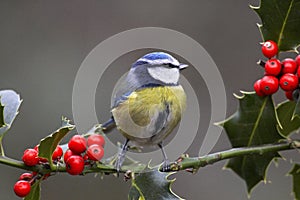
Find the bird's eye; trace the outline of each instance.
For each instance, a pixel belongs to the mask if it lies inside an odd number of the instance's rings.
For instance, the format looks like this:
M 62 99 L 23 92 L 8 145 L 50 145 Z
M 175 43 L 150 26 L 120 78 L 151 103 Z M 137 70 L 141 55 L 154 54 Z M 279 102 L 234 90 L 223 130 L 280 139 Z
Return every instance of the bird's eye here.
M 177 68 L 179 67 L 170 63 L 168 63 L 167 66 L 171 68 Z

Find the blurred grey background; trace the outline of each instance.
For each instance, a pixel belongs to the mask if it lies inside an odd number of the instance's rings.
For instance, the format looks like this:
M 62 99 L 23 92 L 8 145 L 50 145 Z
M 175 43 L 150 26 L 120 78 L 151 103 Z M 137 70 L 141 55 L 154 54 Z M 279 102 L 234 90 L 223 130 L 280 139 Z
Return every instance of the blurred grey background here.
M 249 8 L 249 4 L 257 5 L 259 1 L 213 0 L 195 0 L 185 1 L 181 0 L 123 1 L 98 1 L 92 0 L 54 1 L 7 1 L 1 0 L 0 8 L 0 89 L 15 89 L 24 100 L 21 107 L 20 112 L 10 132 L 4 139 L 6 154 L 14 158 L 21 158 L 24 149 L 36 145 L 42 137 L 46 136 L 60 125 L 60 120 L 62 115 L 72 118 L 72 87 L 77 72 L 83 60 L 92 49 L 102 41 L 115 34 L 133 28 L 151 26 L 173 29 L 188 35 L 199 42 L 208 52 L 216 63 L 222 75 L 226 87 L 229 116 L 236 110 L 237 102 L 231 94 L 237 93 L 241 90 L 252 90 L 252 83 L 264 74 L 255 62 L 262 57 L 259 44 L 261 38 L 256 25 L 259 20 L 255 13 Z M 187 199 L 227 199 L 236 200 L 247 199 L 246 187 L 243 181 L 231 171 L 222 169 L 226 161 L 202 168 L 195 176 L 185 172 L 181 172 L 176 175 L 177 180 L 172 189 L 179 195 Z M 90 198 L 118 200 L 127 198 L 127 194 L 130 184 L 122 179 L 111 176 L 105 176 L 103 180 L 92 175 L 88 175 L 84 177 L 75 177 L 65 174 L 61 174 L 50 178 L 42 184 L 42 200 L 61 199 L 72 199 L 77 200 Z M 253 191 L 250 199 L 272 199 L 277 200 L 292 199 L 291 188 L 291 177 L 285 176 L 291 166 L 289 161 L 292 154 L 284 153 L 286 160 L 280 160 L 278 166 L 271 164 L 265 185 L 261 183 Z M 96 104 L 99 120 L 103 121 L 109 117 L 110 94 L 113 82 L 129 69 L 130 64 L 147 50 L 130 53 L 123 56 L 114 62 L 107 72 L 107 76 L 101 79 L 96 97 Z M 2 165 L 0 165 L 0 199 L 18 199 L 13 192 L 13 186 L 22 171 Z M 210 104 L 206 86 L 200 84 L 196 93 L 201 98 L 200 107 L 205 110 L 205 106 Z M 213 150 L 213 152 L 230 148 L 230 144 L 224 132 Z M 203 82 L 199 76 L 195 76 L 193 72 L 186 70 L 183 75 L 194 84 Z M 196 138 L 188 153 L 195 156 L 201 144 L 202 136 Z M 205 131 L 205 115 L 202 123 Z M 282 96 L 275 97 L 280 100 Z

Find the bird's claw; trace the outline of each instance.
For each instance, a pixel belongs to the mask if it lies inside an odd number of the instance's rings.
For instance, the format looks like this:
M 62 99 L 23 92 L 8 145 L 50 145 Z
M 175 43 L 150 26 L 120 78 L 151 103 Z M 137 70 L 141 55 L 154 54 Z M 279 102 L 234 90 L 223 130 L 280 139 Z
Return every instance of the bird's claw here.
M 165 160 L 160 167 L 160 171 L 165 172 L 166 172 L 170 171 L 171 167 L 171 165 L 169 161 L 170 160 Z
M 118 176 L 121 169 L 122 163 L 122 162 L 120 158 L 121 157 L 118 157 L 115 164 L 115 167 L 118 174 Z

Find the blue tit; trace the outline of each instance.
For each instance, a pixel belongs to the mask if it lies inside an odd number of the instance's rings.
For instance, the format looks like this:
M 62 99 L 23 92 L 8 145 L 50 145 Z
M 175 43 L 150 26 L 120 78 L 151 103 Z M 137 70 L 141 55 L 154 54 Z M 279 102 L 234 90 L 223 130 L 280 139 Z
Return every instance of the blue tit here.
M 129 141 L 139 146 L 158 145 L 162 152 L 164 159 L 162 167 L 165 170 L 168 166 L 168 160 L 162 145 L 163 140 L 170 134 L 180 121 L 183 112 L 186 106 L 186 95 L 181 85 L 179 84 L 180 70 L 185 69 L 188 65 L 179 63 L 173 56 L 163 52 L 154 52 L 145 55 L 132 64 L 132 66 L 126 77 L 117 90 L 113 103 L 111 112 L 112 116 L 110 120 L 103 124 L 103 131 L 108 131 L 115 127 L 122 133 L 126 140 L 119 154 L 115 165 L 118 172 L 123 164 Z

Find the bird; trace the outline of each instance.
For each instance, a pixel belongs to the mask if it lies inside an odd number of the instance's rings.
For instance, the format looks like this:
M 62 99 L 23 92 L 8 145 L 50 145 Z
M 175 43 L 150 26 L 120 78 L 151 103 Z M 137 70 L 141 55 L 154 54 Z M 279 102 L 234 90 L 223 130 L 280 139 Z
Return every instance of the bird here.
M 148 146 L 157 146 L 161 149 L 163 157 L 162 171 L 168 170 L 170 163 L 163 147 L 163 141 L 174 129 L 178 124 L 186 107 L 186 94 L 179 82 L 180 75 L 180 71 L 187 68 L 188 64 L 179 63 L 179 61 L 169 54 L 165 52 L 151 52 L 141 57 L 133 63 L 126 77 L 118 87 L 113 98 L 113 102 L 111 108 L 112 117 L 102 125 L 103 130 L 106 134 L 115 128 L 125 137 L 125 141 L 117 156 L 115 167 L 118 172 L 120 171 L 124 161 L 129 142 L 141 147 Z

